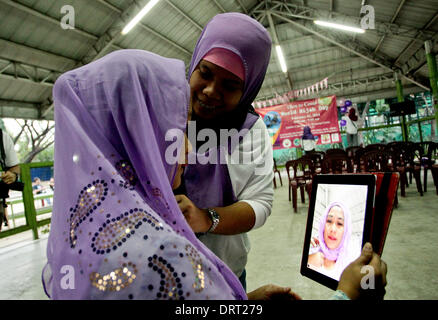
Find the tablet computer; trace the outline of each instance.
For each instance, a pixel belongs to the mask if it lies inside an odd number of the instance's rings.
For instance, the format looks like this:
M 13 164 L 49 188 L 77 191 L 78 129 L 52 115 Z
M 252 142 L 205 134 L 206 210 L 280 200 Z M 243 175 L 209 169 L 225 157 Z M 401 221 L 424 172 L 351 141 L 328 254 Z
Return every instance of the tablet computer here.
M 370 235 L 375 193 L 376 177 L 372 174 L 328 174 L 326 175 L 316 175 L 313 180 L 303 251 L 301 267 L 301 274 L 314 280 L 334 290 L 337 288 L 340 277 L 343 271 L 349 264 L 360 256 L 363 245 L 370 240 Z

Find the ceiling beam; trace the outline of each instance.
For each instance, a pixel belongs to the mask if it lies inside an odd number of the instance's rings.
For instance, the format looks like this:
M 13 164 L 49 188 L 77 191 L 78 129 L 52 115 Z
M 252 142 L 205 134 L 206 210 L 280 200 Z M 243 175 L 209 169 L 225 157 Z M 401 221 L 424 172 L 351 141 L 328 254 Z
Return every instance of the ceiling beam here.
M 335 94 L 340 97 L 346 95 L 350 96 L 355 95 L 359 92 L 359 94 L 363 94 L 365 92 L 371 93 L 375 91 L 375 90 L 368 91 L 366 90 L 369 86 L 380 85 L 394 81 L 393 73 L 387 72 L 389 73 L 377 75 L 369 77 L 365 77 L 349 80 L 338 82 L 328 83 L 328 89 L 320 90 L 318 94 L 308 95 L 301 98 L 304 99 L 311 98 L 320 95 L 330 95 Z M 263 89 L 255 101 L 261 101 L 275 97 L 276 95 L 271 92 L 278 92 L 280 96 L 288 91 L 282 86 L 272 86 L 266 89 L 272 91 L 267 94 L 266 95 Z M 396 89 L 394 84 L 392 88 L 386 88 L 392 92 L 392 97 L 396 97 Z M 314 83 L 322 79 L 314 79 Z M 366 88 L 366 89 L 361 92 L 361 88 Z M 313 81 L 305 81 L 307 84 Z M 417 91 L 422 91 L 419 87 Z M 406 94 L 405 90 L 406 86 L 404 86 L 404 91 Z M 351 92 L 347 92 L 350 90 Z
M 376 57 L 372 57 L 372 51 L 364 45 L 357 41 L 354 43 L 350 41 L 337 38 L 334 33 L 324 32 L 323 30 L 317 29 L 313 23 L 305 25 L 301 23 L 292 20 L 284 16 L 281 13 L 273 12 L 271 13 L 280 19 L 281 19 L 308 33 L 312 33 L 321 38 L 327 41 L 340 47 L 341 48 L 361 57 L 366 60 L 393 72 L 398 70 L 390 62 L 388 58 L 384 59 Z M 409 77 L 403 75 L 407 80 L 421 87 L 425 90 L 429 90 L 428 87 Z
M 48 22 L 56 25 L 60 28 L 60 20 L 46 15 L 41 13 L 34 9 L 17 2 L 9 0 L 0 0 L 0 2 L 24 12 L 25 12 L 31 15 L 44 20 Z M 83 37 L 87 38 L 87 39 L 92 41 L 96 41 L 98 38 L 97 36 L 81 29 L 76 26 L 75 27 L 74 29 L 69 29 L 69 32 L 74 33 Z
M 40 119 L 40 111 L 39 113 L 40 104 L 38 103 L 25 102 L 9 100 L 0 100 L 0 118 L 11 118 L 32 119 L 36 120 Z
M 196 22 L 190 17 L 189 18 L 188 14 L 176 6 L 173 2 L 169 0 L 165 0 L 165 2 L 169 5 L 181 15 L 185 18 L 194 26 L 199 30 L 202 32 L 203 28 L 203 27 Z
M 222 13 L 225 13 L 226 11 L 223 7 L 217 0 L 213 0 L 213 1 L 218 8 L 219 8 Z
M 138 1 L 135 1 L 123 11 L 114 7 L 113 11 L 118 14 L 118 18 L 115 21 L 101 37 L 96 42 L 91 50 L 83 57 L 82 62 L 84 64 L 88 63 L 97 59 L 104 55 L 106 52 L 114 43 L 122 38 L 121 32 L 127 22 L 133 18 L 142 7 L 137 4 Z M 149 33 L 151 33 L 172 46 L 189 56 L 193 53 L 185 48 L 184 48 L 160 33 L 141 22 L 136 25 Z
M 419 71 L 427 62 L 426 54 L 424 45 L 420 47 L 412 54 L 410 56 L 406 61 L 401 67 L 404 73 L 409 74 L 415 75 L 417 71 Z M 431 40 L 433 48 L 438 42 L 438 31 L 435 36 Z
M 308 57 L 311 55 L 320 54 L 318 53 L 323 53 L 335 50 L 341 51 L 340 50 L 337 46 L 327 46 L 325 47 L 313 50 L 301 52 L 296 54 L 290 55 L 285 56 L 286 63 L 287 62 L 296 59 L 304 57 Z M 271 57 L 271 61 L 275 62 L 277 61 L 277 57 L 273 55 Z
M 17 62 L 26 63 L 32 62 L 36 67 L 48 69 L 53 69 L 53 71 L 64 72 L 74 67 L 79 61 L 60 55 L 27 46 L 3 39 L 0 39 L 0 59 L 13 60 Z
M 117 12 L 118 11 L 120 13 L 123 11 L 121 10 L 115 6 L 111 4 L 104 0 L 95 0 L 98 2 L 102 4 L 113 11 Z
M 308 71 L 312 69 L 317 69 L 326 67 L 339 66 L 346 64 L 365 62 L 362 58 L 358 57 L 351 57 L 347 58 L 342 58 L 342 59 L 326 61 L 321 63 L 308 65 L 293 69 L 288 69 L 291 74 Z M 281 72 L 276 72 L 278 73 L 268 73 L 265 79 L 266 80 L 280 76 L 284 73 Z
M 274 46 L 280 46 L 275 26 L 273 22 L 272 16 L 271 15 L 269 11 L 267 14 L 268 22 L 269 20 L 270 30 L 274 40 Z M 292 80 L 290 75 L 287 69 L 287 64 L 286 66 L 286 72 L 283 73 L 286 80 L 289 86 L 289 89 L 292 90 L 293 88 Z M 279 64 L 278 58 L 277 61 Z M 286 58 L 283 59 L 286 60 Z
M 242 0 L 236 0 L 239 5 L 242 9 L 245 14 L 248 14 L 248 11 L 245 7 L 241 1 Z
M 407 46 L 403 49 L 397 57 L 394 62 L 394 65 L 398 65 L 400 66 L 399 62 L 402 56 L 407 52 L 409 52 L 409 50 L 413 45 L 417 45 L 418 46 L 423 47 L 424 43 L 424 41 L 429 40 L 430 40 L 430 36 L 428 39 L 423 39 L 420 44 L 417 41 L 411 40 Z M 438 17 L 438 12 L 436 12 L 434 16 L 426 23 L 422 29 L 424 30 L 429 28 L 435 21 Z M 416 34 L 416 36 L 422 36 L 423 32 L 422 30 L 418 30 Z
M 106 54 L 107 50 L 124 36 L 120 33 L 128 21 L 132 19 L 142 7 L 137 4 L 136 0 L 123 11 L 113 6 L 110 8 L 118 14 L 118 17 L 112 25 L 108 28 L 104 34 L 97 39 L 92 47 L 81 60 L 81 62 L 76 67 L 89 63 L 96 60 Z M 191 57 L 192 52 L 184 48 L 155 30 L 140 22 L 137 26 L 138 27 L 158 37 L 167 43 L 178 49 L 185 54 Z M 42 114 L 43 117 L 53 109 L 53 103 L 43 107 Z
M 10 60 L 0 59 L 0 61 L 3 65 L 3 67 L 0 67 L 0 78 L 9 80 L 18 81 L 35 84 L 40 86 L 49 87 L 53 87 L 54 82 L 61 73 L 50 70 L 45 69 Z
M 406 0 L 401 0 L 399 5 L 396 10 L 393 16 L 390 21 L 391 24 L 394 23 Z M 382 35 L 377 44 L 375 50 L 374 48 L 374 53 L 375 53 L 380 49 L 381 43 L 382 45 L 384 38 L 385 40 L 385 35 Z
M 352 16 L 343 14 L 333 11 L 312 8 L 305 6 L 301 6 L 287 2 L 273 1 L 267 2 L 268 6 L 264 8 L 260 7 L 251 11 L 251 16 L 255 17 L 260 15 L 265 10 L 275 11 L 278 10 L 285 16 L 292 18 L 305 19 L 303 20 L 329 19 L 335 22 L 359 26 L 360 24 L 361 18 L 357 16 Z M 367 30 L 367 32 L 376 33 L 377 35 L 396 36 L 410 39 L 421 43 L 429 39 L 432 35 L 434 31 L 429 31 L 424 28 L 421 30 L 415 28 L 402 26 L 393 23 L 389 23 L 378 20 L 375 20 L 375 30 Z
M 307 78 L 301 79 L 296 81 L 297 85 L 296 88 L 301 89 L 305 88 L 316 83 L 320 81 L 326 77 L 329 79 L 329 83 L 347 83 L 351 81 L 363 81 L 360 79 L 373 79 L 376 77 L 383 75 L 394 75 L 390 72 L 382 72 L 380 67 L 371 68 L 367 67 L 358 69 L 352 69 L 349 67 L 343 68 L 345 69 L 335 71 L 328 75 L 321 76 L 317 78 Z M 274 80 L 273 78 L 269 80 Z M 270 86 L 268 84 L 267 88 Z

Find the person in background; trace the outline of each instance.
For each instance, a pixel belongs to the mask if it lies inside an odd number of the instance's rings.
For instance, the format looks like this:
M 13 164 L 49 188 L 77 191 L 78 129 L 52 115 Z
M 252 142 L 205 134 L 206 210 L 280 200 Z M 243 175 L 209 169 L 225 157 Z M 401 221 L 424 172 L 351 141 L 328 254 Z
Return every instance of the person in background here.
M 190 163 L 185 169 L 183 178 L 187 194 L 177 194 L 176 198 L 180 208 L 194 232 L 198 234 L 200 240 L 231 268 L 240 279 L 242 286 L 246 286 L 246 266 L 250 245 L 247 232 L 262 226 L 270 215 L 273 201 L 273 154 L 271 141 L 264 122 L 251 105 L 261 88 L 270 59 L 272 42 L 268 32 L 260 23 L 246 15 L 234 12 L 216 15 L 208 22 L 196 44 L 189 69 L 191 119 L 188 137 L 191 141 L 196 159 L 211 159 L 216 156 L 216 161 Z M 196 137 L 206 130 L 215 134 L 218 142 L 207 150 L 190 136 L 190 126 L 196 125 Z M 238 141 L 235 145 L 220 141 L 221 132 L 231 132 L 231 140 Z M 251 159 L 246 163 L 242 161 L 233 163 L 233 159 L 246 159 Z
M 302 142 L 302 146 L 305 152 L 305 154 L 315 151 L 316 142 L 315 140 L 315 136 L 312 134 L 311 129 L 309 126 L 305 126 L 303 130 Z
M 41 194 L 43 192 L 44 188 L 39 177 L 35 177 L 32 186 L 33 192 L 36 196 L 36 194 Z
M 20 168 L 18 158 L 14 148 L 14 144 L 10 135 L 6 133 L 2 130 L 0 130 L 0 134 L 2 135 L 2 141 L 1 151 L 0 164 L 2 171 L 0 178 L 4 184 L 0 184 L 0 197 L 0 232 L 2 228 L 2 223 L 4 226 L 8 226 L 8 220 L 6 200 L 9 196 L 9 190 L 6 185 L 10 185 L 18 180 L 20 173 Z
M 353 107 L 351 107 L 348 112 L 348 115 L 343 117 L 346 121 L 346 125 L 347 143 L 348 147 L 354 146 L 358 146 L 358 117 L 356 114 L 356 109 Z

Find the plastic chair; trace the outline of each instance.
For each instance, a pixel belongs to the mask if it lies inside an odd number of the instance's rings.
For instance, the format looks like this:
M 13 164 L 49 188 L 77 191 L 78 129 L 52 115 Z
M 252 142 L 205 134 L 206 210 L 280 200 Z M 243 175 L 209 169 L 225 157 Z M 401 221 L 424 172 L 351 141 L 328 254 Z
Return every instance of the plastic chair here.
M 275 174 L 277 173 L 279 177 L 281 185 L 282 187 L 282 182 L 281 175 L 278 169 L 276 164 L 276 160 L 274 158 L 274 165 L 273 169 L 274 173 L 273 184 L 274 182 L 274 188 L 278 187 L 277 186 L 276 183 L 276 179 Z
M 423 168 L 423 176 L 424 192 L 427 192 L 427 171 L 432 168 L 432 167 L 435 162 L 435 158 L 437 151 L 438 146 L 435 142 L 427 141 L 429 142 L 424 142 L 416 143 L 421 149 L 421 153 L 419 158 L 420 164 Z
M 347 147 L 346 150 L 349 162 L 350 162 L 350 166 L 353 168 L 353 172 L 358 172 L 359 170 L 356 160 L 356 154 L 360 152 L 363 148 L 359 146 L 353 146 L 351 147 Z
M 432 173 L 433 180 L 436 188 L 436 193 L 438 196 L 438 164 L 433 164 L 431 169 Z
M 353 166 L 352 166 L 346 153 L 345 154 L 339 153 L 332 153 L 330 154 L 326 154 L 322 162 L 322 173 L 325 174 L 339 174 L 348 173 L 346 172 L 352 173 L 353 171 Z
M 332 154 L 343 154 L 347 155 L 347 153 L 344 149 L 336 148 L 332 148 L 334 149 L 330 149 L 326 150 L 325 154 L 327 155 Z
M 325 153 L 321 151 L 313 151 L 305 154 L 302 158 L 306 158 L 310 159 L 313 163 L 313 169 L 316 175 L 322 171 L 322 162 L 325 156 Z
M 362 172 L 387 172 L 392 171 L 389 163 L 389 159 L 391 159 L 391 154 L 387 152 L 376 149 L 366 152 L 361 155 L 360 159 L 363 163 L 364 167 Z
M 304 197 L 304 190 L 306 190 L 310 198 L 311 184 L 314 173 L 313 162 L 308 158 L 303 157 L 296 160 L 291 160 L 286 162 L 286 169 L 288 177 L 289 183 L 289 201 L 291 201 L 291 194 L 292 196 L 292 203 L 294 212 L 297 212 L 297 193 L 298 187 L 300 190 L 302 204 L 305 202 Z M 292 168 L 293 176 L 290 172 Z
M 363 148 L 365 149 L 364 152 L 366 152 L 376 150 L 384 151 L 386 148 L 386 144 L 376 143 L 374 144 L 370 144 Z

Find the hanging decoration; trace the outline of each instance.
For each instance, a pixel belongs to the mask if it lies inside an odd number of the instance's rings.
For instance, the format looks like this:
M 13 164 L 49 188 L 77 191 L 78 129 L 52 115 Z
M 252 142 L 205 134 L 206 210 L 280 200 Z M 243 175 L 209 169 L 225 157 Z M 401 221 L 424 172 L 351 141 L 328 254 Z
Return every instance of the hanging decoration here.
M 328 89 L 328 78 L 324 78 L 324 79 L 316 83 L 305 88 L 292 90 L 280 96 L 280 95 L 272 99 L 261 101 L 257 101 L 252 104 L 254 108 L 261 108 L 278 104 L 284 103 L 288 103 L 290 99 L 301 97 L 316 93 L 319 93 L 320 90 Z

